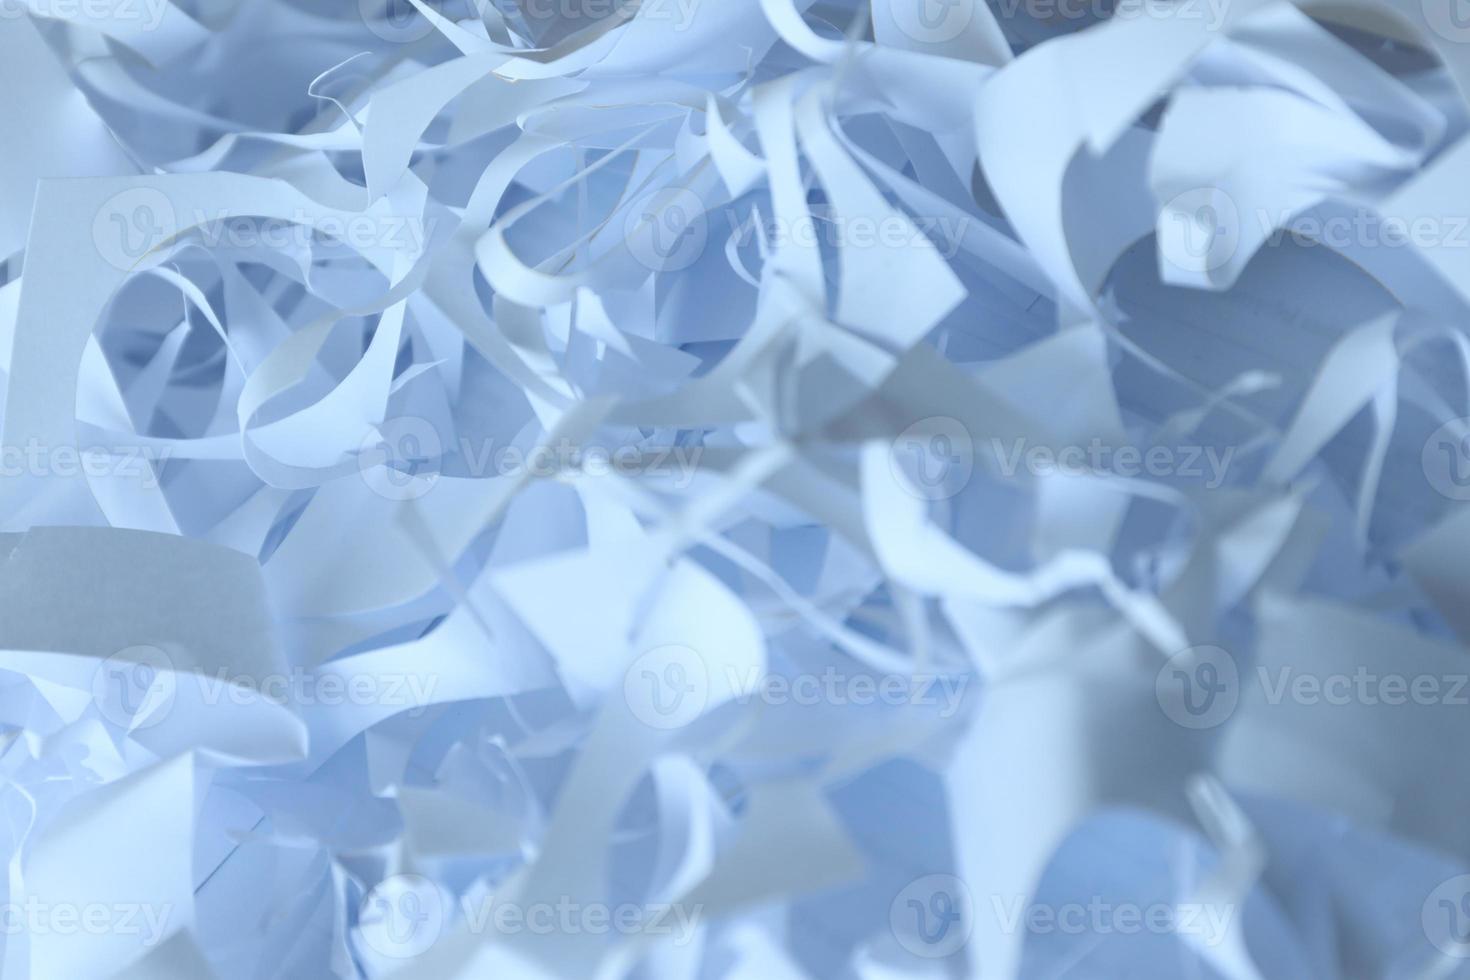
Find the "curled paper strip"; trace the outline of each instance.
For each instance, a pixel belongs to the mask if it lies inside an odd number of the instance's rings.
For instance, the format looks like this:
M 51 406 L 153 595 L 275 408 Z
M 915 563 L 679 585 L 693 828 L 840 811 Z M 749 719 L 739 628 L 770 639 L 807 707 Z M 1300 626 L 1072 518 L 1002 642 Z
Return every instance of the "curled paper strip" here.
M 1470 736 L 1470 392 L 1469 27 L 1449 0 L 407 0 L 12 0 L 0 17 L 0 750 L 7 872 L 0 902 L 0 976 L 21 978 L 926 977 L 1450 977 L 1470 969 L 1470 792 L 1455 765 Z

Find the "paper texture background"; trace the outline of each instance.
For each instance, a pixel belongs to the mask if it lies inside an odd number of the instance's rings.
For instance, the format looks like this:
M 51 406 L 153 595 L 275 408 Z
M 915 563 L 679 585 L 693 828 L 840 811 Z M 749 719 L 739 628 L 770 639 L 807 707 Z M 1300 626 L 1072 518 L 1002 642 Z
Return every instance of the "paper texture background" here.
M 9 0 L 0 13 L 0 978 L 573 978 L 1442 978 L 1470 974 L 1470 369 L 1470 22 L 1451 0 L 1097 0 Z

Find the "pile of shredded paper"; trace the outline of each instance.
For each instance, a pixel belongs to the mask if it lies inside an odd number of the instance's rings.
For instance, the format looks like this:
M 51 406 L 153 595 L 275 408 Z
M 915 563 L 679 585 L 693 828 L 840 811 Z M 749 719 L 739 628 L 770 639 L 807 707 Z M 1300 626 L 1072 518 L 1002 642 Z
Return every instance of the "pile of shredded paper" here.
M 1470 112 L 1470 18 L 1447 0 L 501 0 L 2 0 L 0 36 L 0 975 L 17 980 L 948 978 L 1443 978 L 1470 974 Z

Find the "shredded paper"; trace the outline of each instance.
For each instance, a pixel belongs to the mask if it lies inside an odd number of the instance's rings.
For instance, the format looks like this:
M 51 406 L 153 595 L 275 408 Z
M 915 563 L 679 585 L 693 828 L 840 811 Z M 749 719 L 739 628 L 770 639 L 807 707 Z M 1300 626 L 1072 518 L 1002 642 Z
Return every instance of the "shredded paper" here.
M 1423 980 L 1470 976 L 1470 22 L 1456 0 L 0 0 L 0 975 L 7 980 L 1023 978 Z

